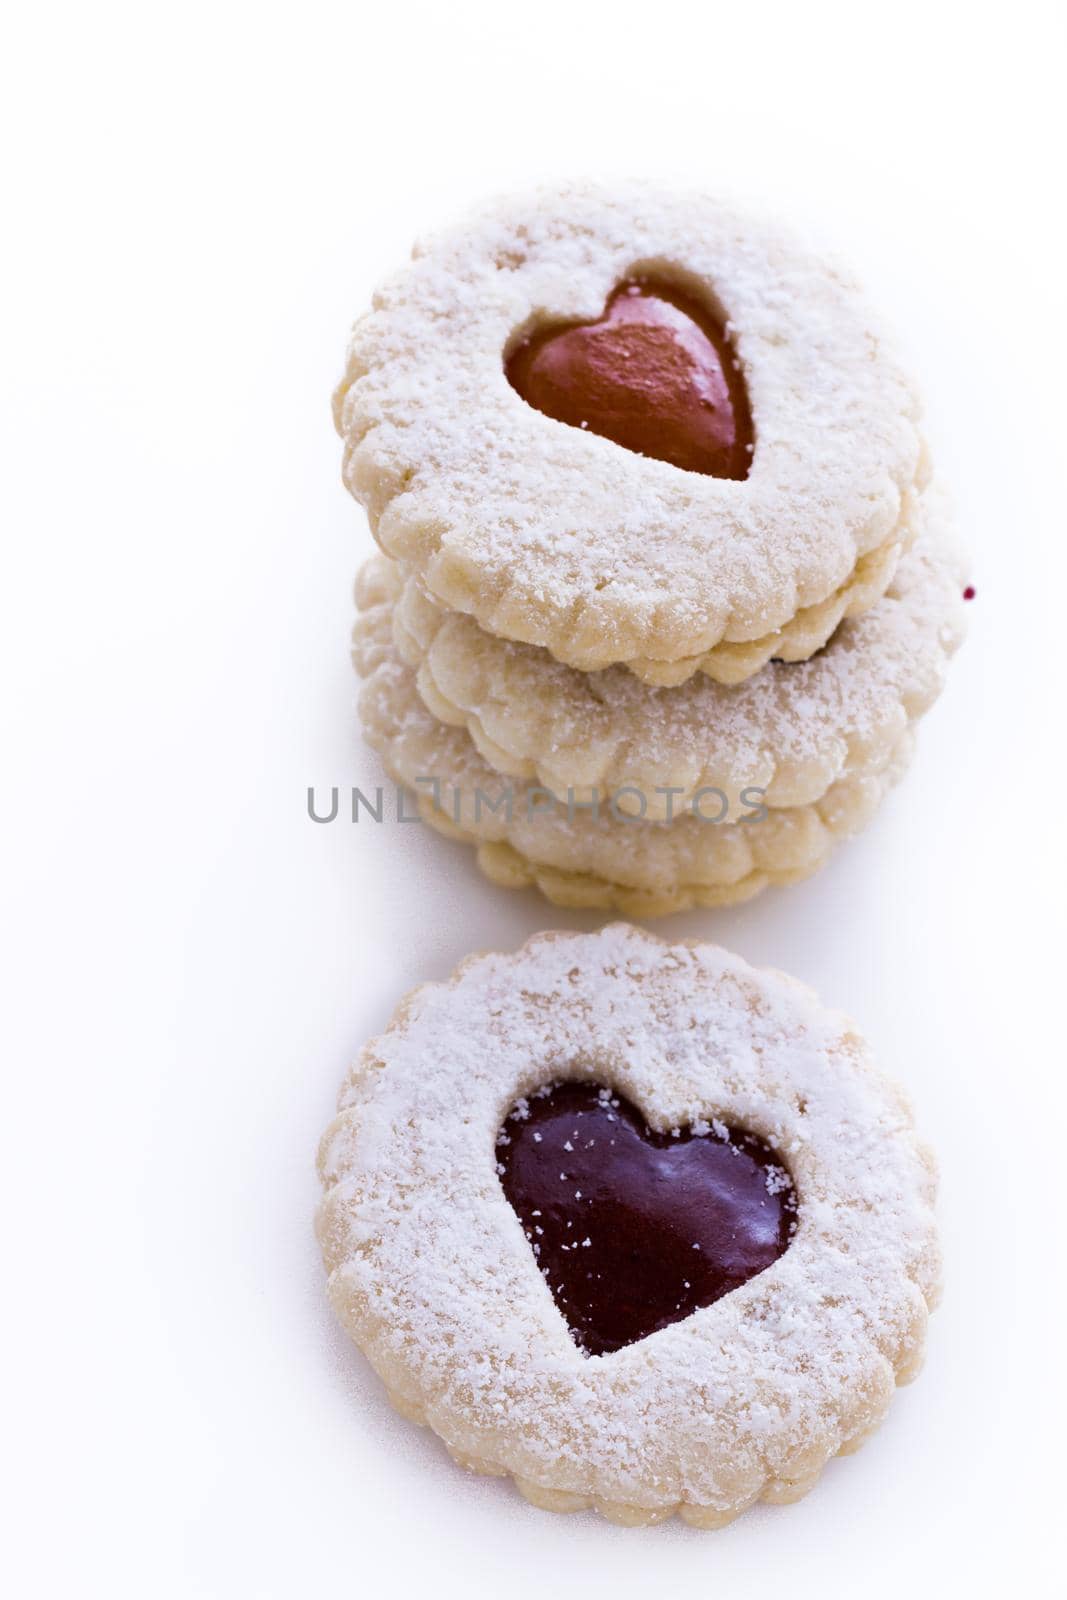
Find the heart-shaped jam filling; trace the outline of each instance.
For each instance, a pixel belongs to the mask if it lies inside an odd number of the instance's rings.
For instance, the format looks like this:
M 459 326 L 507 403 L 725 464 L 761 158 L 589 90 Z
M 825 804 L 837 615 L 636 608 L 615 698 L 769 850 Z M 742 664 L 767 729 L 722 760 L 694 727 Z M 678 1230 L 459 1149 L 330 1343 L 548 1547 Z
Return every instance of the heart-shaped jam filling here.
M 577 1346 L 592 1356 L 614 1351 L 682 1319 L 721 1298 L 773 1264 L 787 1249 L 796 1226 L 797 1204 L 793 1182 L 769 1146 L 755 1136 L 715 1122 L 661 1134 L 649 1128 L 634 1107 L 605 1087 L 571 1082 L 554 1085 L 516 1104 L 497 1137 L 497 1163 L 503 1190 L 521 1222 L 536 1259 Z
M 753 431 L 747 393 L 740 367 L 723 324 L 708 309 L 671 286 L 642 279 L 626 281 L 612 292 L 600 321 L 538 329 L 515 347 L 506 362 L 507 379 L 528 404 L 554 419 L 599 434 L 632 451 L 667 462 L 685 470 L 730 479 L 746 479 L 752 461 Z

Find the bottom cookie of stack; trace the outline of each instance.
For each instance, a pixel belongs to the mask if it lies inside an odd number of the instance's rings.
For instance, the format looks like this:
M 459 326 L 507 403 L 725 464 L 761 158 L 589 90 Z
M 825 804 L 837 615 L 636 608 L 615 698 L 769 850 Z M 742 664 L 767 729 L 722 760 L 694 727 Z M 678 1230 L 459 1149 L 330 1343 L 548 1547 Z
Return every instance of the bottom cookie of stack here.
M 447 835 L 476 847 L 479 867 L 497 885 L 514 888 L 534 886 L 559 906 L 611 909 L 643 917 L 735 903 L 769 886 L 799 881 L 823 866 L 835 843 L 862 828 L 908 764 L 914 742 L 910 725 L 875 767 L 843 775 L 817 803 L 761 810 L 731 796 L 728 820 L 711 821 L 723 807 L 719 799 L 706 800 L 707 813 L 690 809 L 670 822 L 650 822 L 625 814 L 605 795 L 597 812 L 553 798 L 543 787 L 502 775 L 488 765 L 465 730 L 437 722 L 420 699 L 413 670 L 401 661 L 391 642 L 386 607 L 373 622 L 380 631 L 376 639 L 364 633 L 361 662 L 370 672 L 359 703 L 365 734 L 392 778 L 411 793 L 423 820 Z
M 750 899 L 763 889 L 803 881 L 825 864 L 835 843 L 861 830 L 877 810 L 881 800 L 906 769 L 912 752 L 911 735 L 902 739 L 887 767 L 877 776 L 845 781 L 835 786 L 822 801 L 810 806 L 770 813 L 762 823 L 749 825 L 757 831 L 755 840 L 729 836 L 744 823 L 694 823 L 694 829 L 717 827 L 728 832 L 704 850 L 694 839 L 688 849 L 694 881 L 661 882 L 654 862 L 647 875 L 623 862 L 613 881 L 583 869 L 573 870 L 526 856 L 510 841 L 477 844 L 477 863 L 488 878 L 502 888 L 537 887 L 550 902 L 560 907 L 610 910 L 633 916 L 660 916 L 689 909 L 722 907 Z M 735 877 L 739 861 L 749 863 L 748 870 Z M 668 828 L 674 824 L 645 824 L 652 828 Z M 622 826 L 632 830 L 632 818 Z M 631 877 L 641 882 L 617 881 Z

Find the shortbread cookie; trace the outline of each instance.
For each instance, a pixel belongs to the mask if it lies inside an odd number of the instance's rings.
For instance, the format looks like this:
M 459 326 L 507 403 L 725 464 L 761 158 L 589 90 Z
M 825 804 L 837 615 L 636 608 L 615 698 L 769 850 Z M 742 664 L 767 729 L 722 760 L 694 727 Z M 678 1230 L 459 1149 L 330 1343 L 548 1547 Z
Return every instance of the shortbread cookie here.
M 799 881 L 825 864 L 834 843 L 863 827 L 907 765 L 912 749 L 911 727 L 901 729 L 897 743 L 855 750 L 847 771 L 812 805 L 767 809 L 759 792 L 696 791 L 672 821 L 644 821 L 623 809 L 634 795 L 599 795 L 595 810 L 575 800 L 560 803 L 545 788 L 500 774 L 485 761 L 464 729 L 441 723 L 430 713 L 417 690 L 414 671 L 400 659 L 392 642 L 387 603 L 369 611 L 357 650 L 357 666 L 369 676 L 359 700 L 365 736 L 397 783 L 409 789 L 422 819 L 448 836 L 476 846 L 481 870 L 503 888 L 535 885 L 556 905 L 610 908 L 631 915 L 654 916 L 697 906 L 717 906 L 747 899 L 765 887 Z
M 383 286 L 354 331 L 334 414 L 345 443 L 345 480 L 367 511 L 382 549 L 420 577 L 429 593 L 501 637 L 536 644 L 583 671 L 625 662 L 651 681 L 677 683 L 699 668 L 731 681 L 759 668 L 771 655 L 800 659 L 820 647 L 842 617 L 868 606 L 885 588 L 908 535 L 911 498 L 927 474 L 915 394 L 852 280 L 769 225 L 704 196 L 671 194 L 646 185 L 580 185 L 507 202 L 417 248 L 412 265 Z
M 534 1504 L 562 1512 L 593 1507 L 620 1524 L 658 1523 L 676 1512 L 696 1527 L 719 1528 L 758 1499 L 780 1504 L 801 1498 L 833 1455 L 855 1450 L 882 1420 L 896 1387 L 917 1374 L 939 1281 L 934 1160 L 917 1138 L 904 1095 L 878 1071 L 853 1025 L 788 976 L 755 969 L 711 944 L 666 944 L 623 924 L 588 934 L 541 933 L 516 954 L 471 957 L 448 982 L 416 989 L 351 1070 L 318 1158 L 325 1194 L 316 1220 L 333 1307 L 405 1416 L 434 1428 L 458 1463 L 476 1472 L 510 1476 Z
M 417 669 L 418 691 L 438 720 L 466 728 L 484 759 L 498 771 L 542 785 L 562 800 L 618 793 L 621 807 L 663 821 L 682 810 L 701 787 L 716 787 L 734 796 L 747 786 L 760 786 L 772 808 L 815 803 L 844 775 L 868 767 L 896 745 L 903 730 L 929 708 L 941 690 L 948 661 L 963 636 L 965 565 L 939 493 L 929 489 L 922 498 L 921 531 L 884 597 L 864 615 L 842 625 L 818 655 L 800 664 L 771 663 L 747 682 L 728 689 L 699 676 L 674 689 L 649 688 L 618 667 L 587 675 L 561 665 L 546 651 L 487 635 L 469 616 L 447 612 L 380 556 L 367 565 L 356 590 L 363 607 L 391 606 L 395 641 L 406 662 Z M 355 651 L 381 624 L 365 614 L 355 626 Z

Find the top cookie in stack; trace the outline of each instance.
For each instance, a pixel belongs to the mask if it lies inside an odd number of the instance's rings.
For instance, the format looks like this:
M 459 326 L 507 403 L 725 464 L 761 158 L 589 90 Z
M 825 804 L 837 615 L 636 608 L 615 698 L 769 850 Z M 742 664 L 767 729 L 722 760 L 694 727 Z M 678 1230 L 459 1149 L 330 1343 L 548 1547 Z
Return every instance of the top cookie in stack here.
M 461 614 L 502 648 L 531 649 L 589 679 L 596 699 L 600 673 L 625 671 L 651 687 L 641 703 L 643 726 L 676 722 L 671 693 L 701 674 L 720 691 L 706 702 L 705 751 L 723 714 L 722 690 L 816 656 L 846 622 L 883 603 L 904 553 L 931 519 L 917 396 L 852 280 L 772 226 L 706 197 L 647 187 L 579 185 L 503 203 L 417 247 L 411 265 L 383 286 L 354 331 L 334 414 L 345 445 L 345 482 L 367 509 L 378 543 L 396 567 L 363 585 L 409 620 L 420 608 Z M 668 828 L 662 805 L 623 804 L 630 838 L 610 843 L 614 812 L 604 823 L 595 865 L 572 860 L 573 795 L 554 788 L 564 874 L 589 881 L 553 897 L 623 906 L 625 857 L 643 854 L 629 818 Z M 633 891 L 675 904 L 722 899 L 723 839 L 742 822 L 733 796 L 714 841 L 702 841 L 691 884 L 631 884 Z M 393 673 L 418 667 L 399 628 L 392 665 L 382 657 L 379 619 L 360 632 L 360 664 Z M 930 556 L 958 599 L 959 559 L 947 557 L 940 510 Z M 425 692 L 428 711 L 457 725 L 471 720 Z M 485 844 L 458 806 L 450 830 Z M 389 759 L 389 734 L 379 726 L 377 742 Z

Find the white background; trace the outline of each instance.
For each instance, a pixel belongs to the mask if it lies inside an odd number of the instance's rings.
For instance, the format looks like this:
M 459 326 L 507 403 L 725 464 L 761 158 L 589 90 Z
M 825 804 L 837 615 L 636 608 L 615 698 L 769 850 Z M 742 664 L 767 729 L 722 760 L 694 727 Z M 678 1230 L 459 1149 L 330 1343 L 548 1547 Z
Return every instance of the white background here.
M 38 6 L 11 19 L 3 54 L 3 510 L 4 863 L 3 1356 L 8 1592 L 20 1596 L 586 1595 L 761 1594 L 1050 1593 L 1062 1481 L 1063 989 L 1061 818 L 1064 378 L 1061 121 L 1063 50 L 1050 5 L 389 5 L 261 4 Z M 329 1315 L 311 1230 L 314 1149 L 348 1059 L 407 989 L 482 946 L 513 947 L 538 927 L 595 923 L 484 885 L 465 851 L 419 829 L 311 825 L 305 788 L 379 781 L 357 735 L 347 649 L 351 579 L 370 538 L 342 487 L 327 407 L 350 320 L 418 234 L 484 194 L 553 176 L 634 172 L 721 186 L 793 215 L 853 260 L 902 334 L 928 394 L 931 434 L 976 559 L 972 634 L 923 733 L 915 768 L 870 829 L 815 880 L 732 911 L 674 918 L 660 931 L 710 937 L 797 974 L 856 1017 L 912 1095 L 942 1158 L 947 1287 L 921 1380 L 900 1395 L 880 1436 L 793 1509 L 761 1508 L 715 1536 L 671 1525 L 639 1532 L 534 1512 L 505 1483 L 464 1478 L 433 1437 L 400 1421 Z

